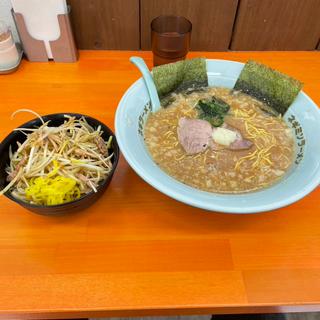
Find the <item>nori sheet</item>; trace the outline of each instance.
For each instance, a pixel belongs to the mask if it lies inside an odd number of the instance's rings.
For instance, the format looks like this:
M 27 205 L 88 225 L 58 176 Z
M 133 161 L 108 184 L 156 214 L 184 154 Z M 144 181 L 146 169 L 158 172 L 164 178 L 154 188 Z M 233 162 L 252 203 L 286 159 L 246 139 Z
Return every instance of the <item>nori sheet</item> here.
M 239 90 L 250 95 L 263 102 L 268 106 L 264 110 L 275 115 L 279 114 L 283 115 L 287 110 L 297 96 L 303 85 L 301 82 L 269 67 L 252 60 L 249 60 L 244 67 L 234 87 L 235 90 Z
M 170 96 L 171 93 L 176 92 L 182 92 L 187 90 L 187 89 L 191 90 L 208 86 L 208 80 L 206 66 L 206 58 L 194 58 L 173 63 L 167 64 L 153 68 L 152 73 L 155 85 L 161 101 L 167 101 L 166 97 Z

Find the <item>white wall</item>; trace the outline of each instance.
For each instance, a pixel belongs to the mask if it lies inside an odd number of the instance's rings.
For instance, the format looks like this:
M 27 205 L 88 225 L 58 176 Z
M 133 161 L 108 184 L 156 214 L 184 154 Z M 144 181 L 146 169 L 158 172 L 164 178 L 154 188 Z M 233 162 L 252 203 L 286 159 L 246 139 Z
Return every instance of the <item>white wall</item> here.
M 10 0 L 0 0 L 0 20 L 2 20 L 4 21 L 10 26 L 13 33 L 15 39 L 18 41 L 18 38 L 16 30 L 13 19 L 11 13 L 11 4 Z

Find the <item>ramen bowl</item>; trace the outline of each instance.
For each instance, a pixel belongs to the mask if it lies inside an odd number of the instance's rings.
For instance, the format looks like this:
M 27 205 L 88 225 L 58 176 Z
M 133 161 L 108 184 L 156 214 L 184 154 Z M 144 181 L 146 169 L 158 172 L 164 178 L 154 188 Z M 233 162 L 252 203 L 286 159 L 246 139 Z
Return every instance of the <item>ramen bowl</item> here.
M 275 184 L 267 188 L 253 192 L 238 194 L 225 194 L 213 193 L 199 190 L 182 183 L 167 174 L 154 162 L 145 145 L 143 135 L 143 128 L 151 108 L 149 96 L 143 80 L 139 79 L 129 88 L 120 101 L 116 114 L 115 123 L 117 141 L 122 152 L 129 165 L 147 182 L 161 192 L 177 200 L 195 207 L 218 212 L 244 214 L 255 213 L 277 209 L 291 204 L 301 199 L 317 187 L 320 181 L 320 112 L 316 104 L 302 91 L 299 94 L 285 115 L 284 120 L 293 131 L 295 142 L 295 157 L 292 166 L 285 176 Z M 207 60 L 207 70 L 209 82 L 209 86 L 219 86 L 233 88 L 236 81 L 239 76 L 244 64 L 238 62 L 223 60 Z

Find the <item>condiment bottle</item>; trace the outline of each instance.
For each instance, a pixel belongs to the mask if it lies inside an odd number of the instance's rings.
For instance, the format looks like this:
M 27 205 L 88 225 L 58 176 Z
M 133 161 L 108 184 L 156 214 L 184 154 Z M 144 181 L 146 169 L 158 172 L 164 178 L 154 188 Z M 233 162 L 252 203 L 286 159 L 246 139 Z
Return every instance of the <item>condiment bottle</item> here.
M 18 52 L 9 27 L 2 21 L 0 21 L 0 69 L 9 69 L 13 67 L 18 63 L 19 59 L 19 54 Z

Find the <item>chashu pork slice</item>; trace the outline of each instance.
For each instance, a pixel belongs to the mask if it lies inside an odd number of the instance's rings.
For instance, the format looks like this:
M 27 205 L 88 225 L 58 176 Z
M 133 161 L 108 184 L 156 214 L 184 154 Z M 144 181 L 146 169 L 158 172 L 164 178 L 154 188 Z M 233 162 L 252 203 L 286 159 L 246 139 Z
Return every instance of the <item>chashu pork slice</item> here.
M 198 119 L 189 119 L 184 117 L 179 119 L 179 123 L 177 131 L 179 141 L 182 146 L 186 152 L 186 153 L 191 155 L 199 153 L 204 151 L 209 147 L 209 143 L 212 139 L 212 134 L 213 130 L 210 123 L 204 120 Z

